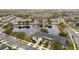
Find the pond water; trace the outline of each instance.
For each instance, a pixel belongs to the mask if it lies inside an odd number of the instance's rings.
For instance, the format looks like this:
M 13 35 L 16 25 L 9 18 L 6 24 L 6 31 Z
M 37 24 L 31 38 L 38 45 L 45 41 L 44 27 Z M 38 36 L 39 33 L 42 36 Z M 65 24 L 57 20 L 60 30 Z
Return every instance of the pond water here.
M 38 31 L 40 30 L 38 29 L 42 28 L 36 25 L 30 25 L 28 26 L 14 26 L 12 32 L 25 32 L 26 35 L 28 35 L 32 33 L 34 33 Z M 54 35 L 58 35 L 59 31 L 58 27 L 55 25 L 50 26 L 53 28 L 43 27 L 44 28 L 48 29 L 49 33 L 50 34 Z
M 54 35 L 58 35 L 59 34 L 59 30 L 57 26 L 56 25 L 52 25 L 52 28 L 45 27 L 48 29 L 49 33 L 50 34 Z

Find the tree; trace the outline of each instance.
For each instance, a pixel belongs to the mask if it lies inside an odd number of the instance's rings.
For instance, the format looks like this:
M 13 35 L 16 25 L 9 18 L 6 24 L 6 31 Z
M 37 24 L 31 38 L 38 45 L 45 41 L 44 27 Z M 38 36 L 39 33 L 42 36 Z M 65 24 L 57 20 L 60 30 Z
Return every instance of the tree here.
M 54 39 L 53 41 L 52 39 L 51 45 L 51 49 L 57 50 L 61 50 L 62 48 L 62 43 L 60 43 L 58 39 Z
M 10 28 L 14 25 L 11 23 L 9 23 L 6 25 L 2 27 L 6 29 L 6 28 Z
M 48 33 L 48 30 L 44 28 L 40 29 L 41 33 L 42 32 Z
M 62 31 L 60 32 L 64 32 L 64 30 L 67 26 L 63 23 L 61 22 L 59 25 L 59 29 Z
M 59 35 L 65 37 L 67 37 L 67 33 L 65 32 L 60 32 Z
M 5 28 L 4 34 L 5 33 L 9 35 L 12 31 L 13 24 L 10 23 L 6 25 L 2 28 Z
M 9 35 L 11 32 L 12 31 L 11 28 L 5 28 L 7 29 L 3 32 Z

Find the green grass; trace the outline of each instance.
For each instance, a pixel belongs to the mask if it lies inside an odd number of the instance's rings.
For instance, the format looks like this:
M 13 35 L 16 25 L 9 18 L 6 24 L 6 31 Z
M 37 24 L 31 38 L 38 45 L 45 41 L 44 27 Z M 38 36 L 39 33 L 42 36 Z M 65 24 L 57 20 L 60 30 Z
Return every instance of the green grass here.
M 0 44 L 2 44 L 2 41 L 0 41 Z
M 23 32 L 12 32 L 11 35 L 18 38 L 18 39 L 27 40 L 28 40 L 28 39 Z
M 9 23 L 6 25 L 2 27 L 6 29 L 6 28 L 10 28 L 14 25 L 10 23 Z
M 48 29 L 43 28 L 39 30 L 42 32 L 49 33 Z
M 25 39 L 25 36 L 23 32 L 13 32 L 15 33 L 11 33 L 11 35 L 20 39 Z
M 3 33 L 10 35 L 10 34 L 12 30 L 12 26 L 14 26 L 10 23 L 8 24 L 3 27 L 5 30 Z
M 51 48 L 49 49 L 57 50 L 61 50 L 62 49 L 62 45 L 64 45 L 57 39 L 55 39 L 51 41 Z
M 61 32 L 60 31 L 59 36 L 67 37 L 67 33 L 63 32 Z
M 45 48 L 47 48 L 49 44 L 48 43 L 47 41 L 44 45 Z
M 73 44 L 70 44 L 69 48 L 67 49 L 71 50 L 74 50 L 74 48 Z
M 32 42 L 31 38 L 30 38 L 26 36 L 25 35 L 23 32 L 12 32 L 11 35 L 19 39 L 24 40 L 30 42 Z

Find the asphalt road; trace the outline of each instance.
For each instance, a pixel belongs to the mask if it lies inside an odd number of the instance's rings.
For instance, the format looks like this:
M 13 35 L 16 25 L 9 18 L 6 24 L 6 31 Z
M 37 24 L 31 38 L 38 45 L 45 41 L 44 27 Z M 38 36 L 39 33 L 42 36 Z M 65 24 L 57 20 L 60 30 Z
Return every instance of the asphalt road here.
M 79 46 L 79 38 L 78 34 L 77 34 L 73 31 L 71 30 L 69 31 L 70 33 L 74 38 L 78 46 Z
M 7 41 L 7 42 L 12 44 L 16 46 L 18 46 L 26 50 L 38 50 L 38 49 L 31 46 L 28 46 L 23 42 L 15 38 L 4 35 L 1 33 L 0 34 L 0 40 L 2 40 Z
M 70 28 L 66 30 L 72 35 L 75 40 L 75 41 L 77 44 L 79 48 L 79 37 L 77 32 L 66 23 L 64 21 L 64 25 L 65 24 Z

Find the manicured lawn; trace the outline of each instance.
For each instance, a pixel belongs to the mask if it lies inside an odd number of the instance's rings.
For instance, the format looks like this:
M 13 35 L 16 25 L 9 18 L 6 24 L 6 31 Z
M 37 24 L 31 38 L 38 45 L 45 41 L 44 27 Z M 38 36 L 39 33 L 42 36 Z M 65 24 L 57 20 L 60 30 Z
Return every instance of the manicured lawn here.
M 55 39 L 51 41 L 51 49 L 56 50 L 61 50 L 62 49 L 62 45 L 64 44 L 60 43 L 58 39 Z
M 15 32 L 11 33 L 11 35 L 16 37 L 20 39 L 25 39 L 25 36 L 23 32 Z
M 26 40 L 24 41 L 29 41 L 30 43 L 31 39 L 27 37 L 26 37 L 24 33 L 22 32 L 12 32 L 11 35 L 18 38 L 19 39 Z

